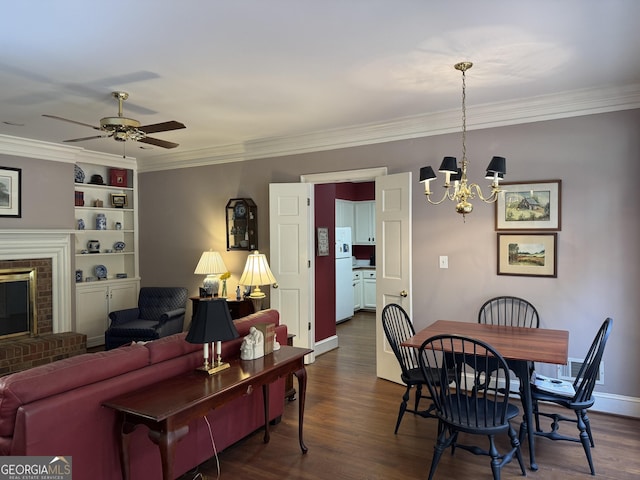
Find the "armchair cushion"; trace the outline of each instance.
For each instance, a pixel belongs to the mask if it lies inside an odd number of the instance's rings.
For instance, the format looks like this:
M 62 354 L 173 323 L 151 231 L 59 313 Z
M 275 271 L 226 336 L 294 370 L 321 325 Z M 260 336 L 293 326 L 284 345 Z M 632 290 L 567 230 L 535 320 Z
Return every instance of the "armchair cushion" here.
M 138 308 L 131 308 L 118 311 L 110 312 L 109 316 L 111 323 L 105 334 L 105 349 L 109 350 L 136 341 L 149 341 L 182 332 L 184 324 L 187 298 L 187 289 L 180 287 L 144 287 L 139 290 Z

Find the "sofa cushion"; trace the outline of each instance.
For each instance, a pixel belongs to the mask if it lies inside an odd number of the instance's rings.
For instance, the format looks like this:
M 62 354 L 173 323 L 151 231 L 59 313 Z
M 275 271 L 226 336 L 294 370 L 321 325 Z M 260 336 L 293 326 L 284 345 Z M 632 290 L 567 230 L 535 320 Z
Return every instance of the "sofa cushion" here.
M 16 412 L 21 405 L 29 403 L 83 386 L 98 382 L 147 366 L 149 362 L 149 351 L 141 345 L 134 345 L 108 351 L 85 354 L 57 361 L 0 378 L 0 436 L 8 436 L 13 434 Z
M 272 309 L 267 309 L 249 315 L 233 321 L 235 325 L 240 337 L 243 337 L 249 334 L 250 327 L 258 323 L 272 323 L 279 326 L 279 311 Z
M 189 343 L 185 339 L 187 333 L 183 332 L 158 339 L 144 344 L 144 345 L 149 351 L 149 363 L 153 364 L 168 360 L 180 356 L 185 355 L 194 351 L 203 349 L 202 345 Z

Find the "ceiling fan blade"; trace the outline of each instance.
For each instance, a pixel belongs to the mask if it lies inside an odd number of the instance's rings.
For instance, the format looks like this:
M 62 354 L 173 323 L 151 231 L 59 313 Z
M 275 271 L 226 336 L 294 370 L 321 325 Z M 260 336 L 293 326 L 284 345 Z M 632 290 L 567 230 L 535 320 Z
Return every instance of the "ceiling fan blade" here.
M 137 140 L 139 142 L 145 143 L 169 149 L 178 147 L 180 145 L 179 144 L 158 139 L 150 137 L 147 137 Z
M 80 138 L 65 140 L 63 141 L 66 143 L 77 142 L 95 139 L 102 138 L 106 138 L 110 136 L 111 135 L 96 135 L 98 136 L 93 136 Z
M 138 129 L 148 134 L 153 133 L 175 130 L 185 128 L 187 127 L 183 124 L 176 121 L 168 121 L 166 122 L 158 123 L 156 124 L 146 125 L 138 127 Z
M 88 124 L 72 120 L 57 116 L 53 115 L 43 114 L 42 116 L 72 123 L 88 127 L 97 130 L 101 130 L 101 128 Z

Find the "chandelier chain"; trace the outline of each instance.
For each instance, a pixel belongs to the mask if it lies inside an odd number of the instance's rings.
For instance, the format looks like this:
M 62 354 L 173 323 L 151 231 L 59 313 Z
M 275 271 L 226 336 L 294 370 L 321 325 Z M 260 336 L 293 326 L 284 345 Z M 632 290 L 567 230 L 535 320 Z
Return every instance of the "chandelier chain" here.
M 462 70 L 462 162 L 464 167 L 467 161 L 466 154 L 466 70 Z

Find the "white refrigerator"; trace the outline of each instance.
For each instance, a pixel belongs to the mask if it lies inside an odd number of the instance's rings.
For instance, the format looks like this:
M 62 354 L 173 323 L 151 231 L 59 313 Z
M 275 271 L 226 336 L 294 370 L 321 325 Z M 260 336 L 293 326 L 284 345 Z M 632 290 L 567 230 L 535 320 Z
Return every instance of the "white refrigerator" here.
M 336 323 L 346 320 L 353 317 L 354 309 L 353 286 L 352 259 L 352 245 L 351 228 L 347 227 L 337 227 L 335 230 L 335 254 L 336 260 L 335 269 L 336 313 Z

